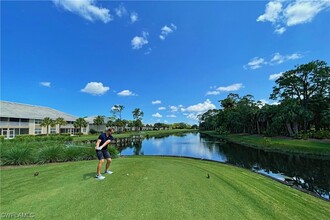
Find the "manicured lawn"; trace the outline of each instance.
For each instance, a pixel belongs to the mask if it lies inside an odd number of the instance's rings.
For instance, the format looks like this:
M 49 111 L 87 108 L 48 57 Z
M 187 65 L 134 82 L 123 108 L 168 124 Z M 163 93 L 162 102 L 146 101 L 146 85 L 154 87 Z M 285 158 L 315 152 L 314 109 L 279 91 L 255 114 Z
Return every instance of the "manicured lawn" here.
M 227 140 L 231 142 L 253 147 L 269 150 L 277 151 L 294 153 L 311 154 L 327 156 L 330 156 L 330 141 L 324 140 L 302 140 L 283 137 L 276 137 L 266 138 L 262 136 L 256 135 L 237 134 L 223 135 L 219 135 L 213 131 L 209 131 L 205 132 L 201 132 L 209 135 Z
M 170 130 L 162 130 L 156 131 L 158 130 L 153 131 L 149 131 L 133 132 L 120 133 L 120 134 L 115 133 L 112 135 L 116 138 L 126 138 L 130 137 L 134 135 L 141 135 L 145 137 L 148 136 L 160 136 L 165 135 L 178 134 L 183 133 L 196 131 L 192 129 L 172 129 Z M 97 135 L 92 135 L 76 136 L 72 139 L 75 141 L 95 140 L 98 138 L 99 134 L 95 134 Z
M 106 176 L 106 180 L 100 181 L 94 178 L 97 161 L 90 161 L 74 162 L 27 167 L 8 168 L 1 170 L 1 213 L 32 213 L 36 219 L 319 219 L 330 219 L 330 203 L 293 189 L 265 177 L 243 169 L 227 165 L 212 162 L 181 158 L 151 157 L 144 157 L 131 157 L 114 159 L 112 167 L 114 174 Z M 33 176 L 36 171 L 41 172 L 37 177 Z M 209 174 L 210 178 L 205 177 Z

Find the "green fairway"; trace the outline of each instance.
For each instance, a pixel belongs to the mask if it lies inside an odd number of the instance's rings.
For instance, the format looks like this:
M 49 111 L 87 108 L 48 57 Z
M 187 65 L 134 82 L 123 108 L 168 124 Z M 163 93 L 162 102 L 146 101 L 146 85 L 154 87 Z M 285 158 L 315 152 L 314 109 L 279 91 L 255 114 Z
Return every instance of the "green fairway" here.
M 115 159 L 110 169 L 115 173 L 107 176 L 103 181 L 94 179 L 97 160 L 91 161 L 73 162 L 26 167 L 20 167 L 8 168 L 1 170 L 1 215 L 8 213 L 30 213 L 37 219 L 319 219 L 330 219 L 330 203 L 293 189 L 270 179 L 247 170 L 219 163 L 181 158 L 155 157 L 128 157 Z M 34 176 L 34 172 L 39 172 L 39 176 Z M 208 173 L 211 178 L 206 178 Z

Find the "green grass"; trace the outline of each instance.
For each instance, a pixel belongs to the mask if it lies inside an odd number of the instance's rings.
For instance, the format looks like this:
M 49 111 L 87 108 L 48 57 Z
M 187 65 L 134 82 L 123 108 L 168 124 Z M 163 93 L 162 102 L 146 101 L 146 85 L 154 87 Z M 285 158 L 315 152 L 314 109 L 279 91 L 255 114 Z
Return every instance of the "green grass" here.
M 115 172 L 111 175 L 107 175 L 105 180 L 99 181 L 94 178 L 97 161 L 90 161 L 74 162 L 26 167 L 7 168 L 1 171 L 1 213 L 31 213 L 37 219 L 319 219 L 330 219 L 330 203 L 309 195 L 247 170 L 219 163 L 181 158 L 155 157 L 128 157 L 114 159 L 111 169 Z M 37 177 L 33 176 L 36 171 L 41 172 Z M 211 179 L 205 178 L 209 172 Z
M 200 133 L 202 133 L 227 140 L 227 141 L 251 147 L 257 148 L 274 151 L 286 152 L 290 153 L 309 154 L 324 156 L 330 156 L 330 142 L 326 140 L 302 140 L 283 137 L 264 137 L 259 135 L 237 134 L 223 135 L 219 135 L 213 131 L 204 131 Z
M 112 135 L 116 138 L 126 138 L 130 137 L 134 135 L 143 135 L 144 137 L 149 136 L 149 137 L 160 136 L 175 134 L 185 133 L 195 131 L 192 129 L 173 129 L 169 130 L 162 130 L 156 131 L 158 130 L 153 131 L 129 132 L 123 133 L 117 134 L 119 133 L 115 133 Z M 73 140 L 76 141 L 82 141 L 91 140 L 89 141 L 97 140 L 99 134 L 94 134 L 96 135 L 91 135 L 77 136 L 73 137 Z

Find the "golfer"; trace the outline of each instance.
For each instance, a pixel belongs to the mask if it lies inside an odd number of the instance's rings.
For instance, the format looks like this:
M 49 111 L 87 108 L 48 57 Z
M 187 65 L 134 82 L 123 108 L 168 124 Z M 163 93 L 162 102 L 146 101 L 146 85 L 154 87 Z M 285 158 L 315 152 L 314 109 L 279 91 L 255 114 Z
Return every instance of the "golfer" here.
M 97 173 L 96 178 L 100 180 L 103 180 L 105 177 L 101 175 L 101 168 L 104 162 L 104 158 L 105 159 L 107 160 L 106 165 L 105 174 L 110 174 L 114 173 L 110 171 L 109 168 L 112 161 L 111 158 L 110 154 L 107 149 L 108 148 L 108 144 L 114 139 L 112 135 L 112 134 L 114 131 L 114 129 L 113 128 L 109 128 L 106 132 L 101 134 L 98 138 L 95 149 L 96 149 L 96 153 L 99 160 L 99 162 L 97 168 Z

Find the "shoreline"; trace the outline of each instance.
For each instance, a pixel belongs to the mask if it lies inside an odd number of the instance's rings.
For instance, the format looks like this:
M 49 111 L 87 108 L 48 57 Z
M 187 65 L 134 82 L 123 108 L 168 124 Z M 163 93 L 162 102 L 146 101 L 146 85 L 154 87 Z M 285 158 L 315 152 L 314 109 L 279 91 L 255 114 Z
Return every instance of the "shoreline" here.
M 330 160 L 330 140 L 308 140 L 308 142 L 304 140 L 293 139 L 286 137 L 266 137 L 255 135 L 246 134 L 222 135 L 218 134 L 214 131 L 199 131 L 201 134 L 216 138 L 228 143 L 237 144 L 246 147 L 255 148 L 253 149 L 263 150 L 267 152 L 271 152 L 287 154 L 294 154 L 302 156 L 307 156 L 313 158 Z M 318 145 L 323 145 L 322 147 L 316 146 L 305 146 L 314 143 Z M 303 145 L 299 145 L 298 141 L 299 142 L 304 144 Z M 297 144 L 291 143 L 288 142 L 297 142 Z

